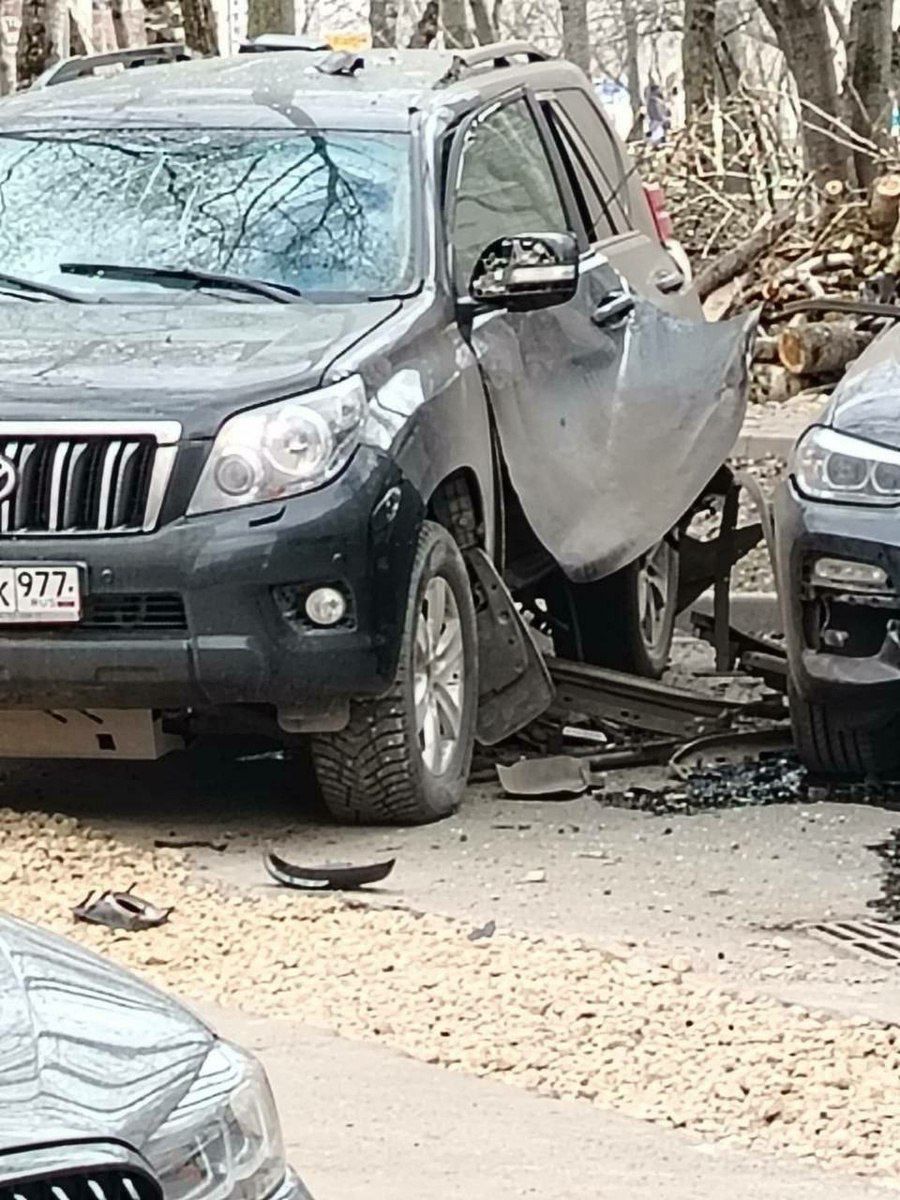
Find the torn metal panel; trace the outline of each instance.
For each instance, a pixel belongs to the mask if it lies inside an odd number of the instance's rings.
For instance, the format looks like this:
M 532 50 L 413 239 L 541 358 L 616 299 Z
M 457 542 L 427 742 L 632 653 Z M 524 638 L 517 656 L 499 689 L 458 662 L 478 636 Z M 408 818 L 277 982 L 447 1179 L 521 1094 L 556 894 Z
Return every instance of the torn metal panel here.
M 284 886 L 304 890 L 354 890 L 368 884 L 379 882 L 387 877 L 393 869 L 396 860 L 392 859 L 379 863 L 360 865 L 338 864 L 321 867 L 306 867 L 293 864 L 270 852 L 264 857 L 264 864 L 268 873 L 275 881 Z
M 72 909 L 73 915 L 77 921 L 130 931 L 139 931 L 157 927 L 167 922 L 173 909 L 160 907 L 135 895 L 131 888 L 124 892 L 108 891 L 97 894 L 90 892 L 83 902 Z
M 666 534 L 697 499 L 728 454 L 738 434 L 745 411 L 749 354 L 757 320 L 755 313 L 724 323 L 707 323 L 670 314 L 633 292 L 610 263 L 600 260 L 592 266 L 584 265 L 577 299 L 565 306 L 528 313 L 503 313 L 476 320 L 472 339 L 487 381 L 499 436 L 513 488 L 536 535 L 574 582 L 598 579 L 636 559 Z M 622 297 L 629 304 L 608 317 L 610 296 Z
M 497 765 L 497 774 L 504 791 L 510 796 L 551 796 L 555 795 L 578 796 L 589 790 L 603 787 L 604 777 L 593 772 L 589 761 L 566 755 L 558 755 L 543 758 L 523 759 L 511 765 Z

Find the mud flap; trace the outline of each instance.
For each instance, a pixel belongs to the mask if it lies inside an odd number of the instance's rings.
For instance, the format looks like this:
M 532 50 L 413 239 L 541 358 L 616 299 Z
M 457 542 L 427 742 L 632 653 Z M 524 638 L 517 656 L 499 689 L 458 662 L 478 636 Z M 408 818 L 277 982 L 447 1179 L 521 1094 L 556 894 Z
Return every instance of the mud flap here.
M 485 552 L 479 548 L 468 550 L 465 556 L 472 580 L 476 611 L 479 652 L 479 706 L 476 729 L 477 740 L 484 745 L 493 745 L 518 731 L 545 712 L 553 701 L 554 689 L 546 664 L 499 573 Z

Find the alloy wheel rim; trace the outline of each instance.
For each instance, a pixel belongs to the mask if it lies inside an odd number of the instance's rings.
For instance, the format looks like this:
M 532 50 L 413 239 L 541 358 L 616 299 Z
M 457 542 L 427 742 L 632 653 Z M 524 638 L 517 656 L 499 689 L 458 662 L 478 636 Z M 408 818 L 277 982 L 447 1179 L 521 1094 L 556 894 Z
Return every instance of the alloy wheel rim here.
M 419 607 L 415 632 L 413 686 L 417 734 L 424 765 L 432 775 L 441 776 L 449 767 L 460 739 L 465 692 L 463 634 L 458 602 L 448 582 L 439 575 L 428 582 Z
M 667 539 L 664 539 L 645 554 L 637 573 L 638 604 L 639 624 L 642 638 L 648 651 L 653 652 L 659 648 L 664 637 L 670 599 L 671 571 L 673 548 Z

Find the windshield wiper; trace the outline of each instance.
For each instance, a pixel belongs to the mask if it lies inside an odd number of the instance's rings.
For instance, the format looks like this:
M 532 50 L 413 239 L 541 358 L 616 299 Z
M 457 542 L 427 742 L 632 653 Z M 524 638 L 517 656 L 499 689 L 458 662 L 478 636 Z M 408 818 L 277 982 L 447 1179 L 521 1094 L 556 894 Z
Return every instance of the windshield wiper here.
M 36 296 L 43 296 L 73 303 L 97 303 L 94 298 L 80 295 L 67 289 L 0 271 L 0 287 L 12 287 L 24 293 L 32 293 Z
M 258 294 L 279 303 L 292 303 L 302 296 L 299 290 L 285 284 L 276 284 L 250 277 L 211 272 L 195 268 L 173 268 L 132 265 L 76 262 L 60 263 L 61 273 L 128 281 L 147 281 L 174 288 L 198 288 L 208 286 Z

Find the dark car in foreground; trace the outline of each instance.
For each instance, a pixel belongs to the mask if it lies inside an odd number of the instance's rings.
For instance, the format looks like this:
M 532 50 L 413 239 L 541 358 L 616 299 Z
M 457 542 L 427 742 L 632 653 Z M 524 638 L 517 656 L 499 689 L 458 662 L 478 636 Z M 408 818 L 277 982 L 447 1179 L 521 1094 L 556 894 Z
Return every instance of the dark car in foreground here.
M 235 58 L 146 65 L 161 50 L 105 56 L 131 65 L 113 78 L 93 78 L 91 59 L 61 65 L 32 90 L 0 104 L 0 755 L 154 757 L 207 720 L 243 718 L 287 741 L 310 734 L 320 790 L 331 813 L 346 820 L 425 821 L 453 811 L 465 785 L 475 737 L 496 742 L 544 710 L 550 694 L 523 620 L 544 626 L 562 656 L 657 676 L 665 667 L 678 597 L 680 531 L 730 450 L 744 414 L 749 323 L 707 324 L 665 231 L 580 70 L 518 43 L 463 52 L 373 51 L 362 58 L 280 41 Z
M 308 1192 L 285 1160 L 277 1113 L 263 1069 L 251 1055 L 221 1040 L 179 1004 L 125 972 L 61 938 L 0 915 L 0 1196 L 17 1200 L 311 1200 Z
M 847 778 L 900 777 L 900 336 L 893 328 L 876 339 L 844 376 L 820 421 L 804 432 L 796 447 L 788 479 L 776 503 L 779 578 L 789 658 L 791 711 L 797 744 L 807 766 L 817 774 Z

